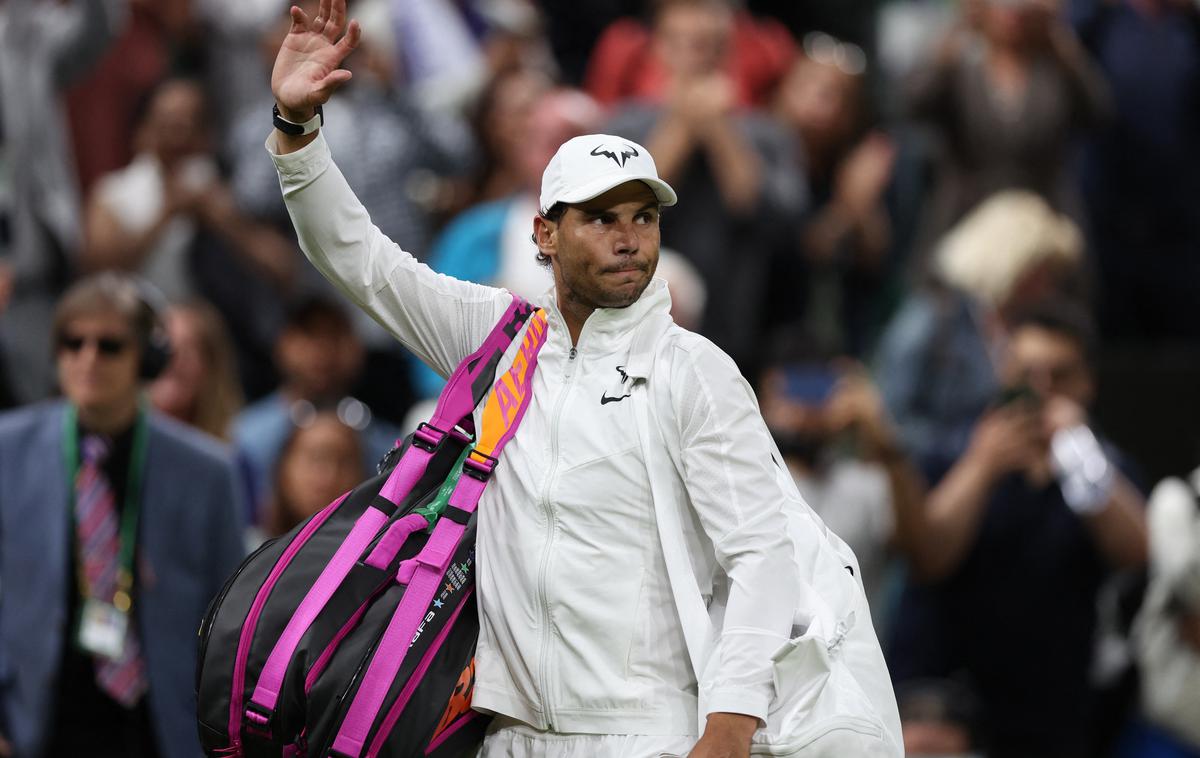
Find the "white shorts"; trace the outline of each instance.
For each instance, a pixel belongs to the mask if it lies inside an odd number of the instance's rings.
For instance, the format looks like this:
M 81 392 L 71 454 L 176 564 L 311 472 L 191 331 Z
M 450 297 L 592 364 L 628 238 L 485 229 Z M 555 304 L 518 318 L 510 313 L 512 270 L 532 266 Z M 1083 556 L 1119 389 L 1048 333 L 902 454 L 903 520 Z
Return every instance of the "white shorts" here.
M 498 717 L 493 721 L 477 758 L 682 758 L 692 749 L 698 738 L 694 736 L 606 735 L 580 734 L 563 734 L 540 731 L 526 724 L 505 717 Z

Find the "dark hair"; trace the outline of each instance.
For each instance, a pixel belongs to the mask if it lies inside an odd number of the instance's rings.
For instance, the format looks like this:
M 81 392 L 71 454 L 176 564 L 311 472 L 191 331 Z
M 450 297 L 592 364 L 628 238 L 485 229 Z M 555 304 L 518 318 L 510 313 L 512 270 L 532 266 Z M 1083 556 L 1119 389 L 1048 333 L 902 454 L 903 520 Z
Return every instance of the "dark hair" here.
M 823 340 L 810 329 L 800 324 L 794 324 L 777 328 L 767 338 L 766 362 L 768 367 L 777 367 L 795 364 L 827 364 L 840 355 L 827 340 Z
M 981 706 L 977 695 L 973 689 L 963 682 L 952 678 L 941 679 L 926 678 L 905 681 L 896 686 L 895 693 L 901 721 L 905 723 L 940 722 L 958 726 L 966 732 L 972 749 L 986 747 L 987 741 L 981 718 Z
M 656 16 L 669 8 L 677 6 L 704 7 L 735 11 L 744 8 L 744 3 L 739 0 L 655 0 L 647 5 L 652 17 Z
M 555 202 L 550 208 L 539 211 L 540 217 L 548 221 L 559 223 L 564 215 L 568 207 L 567 203 L 559 202 Z M 551 258 L 544 253 L 539 248 L 536 254 L 536 259 L 539 264 L 546 267 L 551 266 Z M 530 236 L 535 245 L 537 244 L 536 236 Z
M 205 107 L 209 105 L 209 95 L 202 78 L 186 73 L 170 73 L 157 81 L 146 91 L 137 97 L 133 106 L 131 123 L 137 128 L 142 127 L 150 114 L 153 105 L 156 100 L 167 88 L 179 84 L 187 85 L 193 87 L 200 93 Z
M 1093 319 L 1090 313 L 1081 303 L 1067 299 L 1058 298 L 1051 300 L 1044 300 L 1017 311 L 1010 320 L 1010 333 L 1014 333 L 1022 327 L 1035 327 L 1065 338 L 1075 343 L 1084 355 L 1085 362 L 1090 366 L 1094 366 L 1098 347 L 1098 339 Z
M 347 311 L 336 301 L 321 295 L 310 294 L 295 300 L 288 306 L 283 328 L 309 334 L 323 327 L 331 327 L 340 332 L 353 332 L 353 324 Z

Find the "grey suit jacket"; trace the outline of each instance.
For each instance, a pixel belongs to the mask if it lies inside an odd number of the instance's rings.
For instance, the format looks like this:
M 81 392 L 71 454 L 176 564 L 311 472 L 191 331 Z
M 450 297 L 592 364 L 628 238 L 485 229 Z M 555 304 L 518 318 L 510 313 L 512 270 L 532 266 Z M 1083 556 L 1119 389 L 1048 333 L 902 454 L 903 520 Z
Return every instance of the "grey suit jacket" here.
M 194 758 L 201 755 L 195 722 L 194 675 L 198 627 L 204 610 L 243 557 L 241 505 L 229 456 L 218 442 L 154 413 L 149 422 L 142 508 L 139 526 L 138 590 L 135 605 L 150 685 L 148 704 L 163 757 Z M 63 402 L 37 405 L 0 415 L 0 717 L 19 758 L 39 757 L 47 738 L 64 636 L 72 626 L 66 608 L 71 539 L 70 485 L 62 452 Z

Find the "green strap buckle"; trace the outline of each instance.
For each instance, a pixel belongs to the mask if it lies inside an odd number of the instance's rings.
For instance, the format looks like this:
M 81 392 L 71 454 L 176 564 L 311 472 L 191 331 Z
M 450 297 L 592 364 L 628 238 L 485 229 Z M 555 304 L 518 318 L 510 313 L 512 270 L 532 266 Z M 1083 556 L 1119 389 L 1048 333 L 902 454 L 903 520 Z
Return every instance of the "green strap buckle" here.
M 414 509 L 413 512 L 422 516 L 428 521 L 427 531 L 431 533 L 447 507 L 450 498 L 462 474 L 464 461 L 473 450 L 475 445 L 468 444 L 460 455 L 447 477 L 440 487 L 434 499 L 426 505 Z

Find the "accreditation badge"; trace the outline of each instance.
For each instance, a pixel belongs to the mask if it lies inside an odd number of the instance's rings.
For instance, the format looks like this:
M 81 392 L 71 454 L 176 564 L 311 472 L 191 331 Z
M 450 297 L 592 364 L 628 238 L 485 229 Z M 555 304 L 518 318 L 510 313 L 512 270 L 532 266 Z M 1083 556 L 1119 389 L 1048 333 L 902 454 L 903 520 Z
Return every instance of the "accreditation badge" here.
M 84 600 L 79 627 L 78 642 L 80 648 L 89 653 L 114 661 L 120 659 L 124 651 L 128 626 L 128 614 L 120 610 L 113 604 L 91 598 Z

